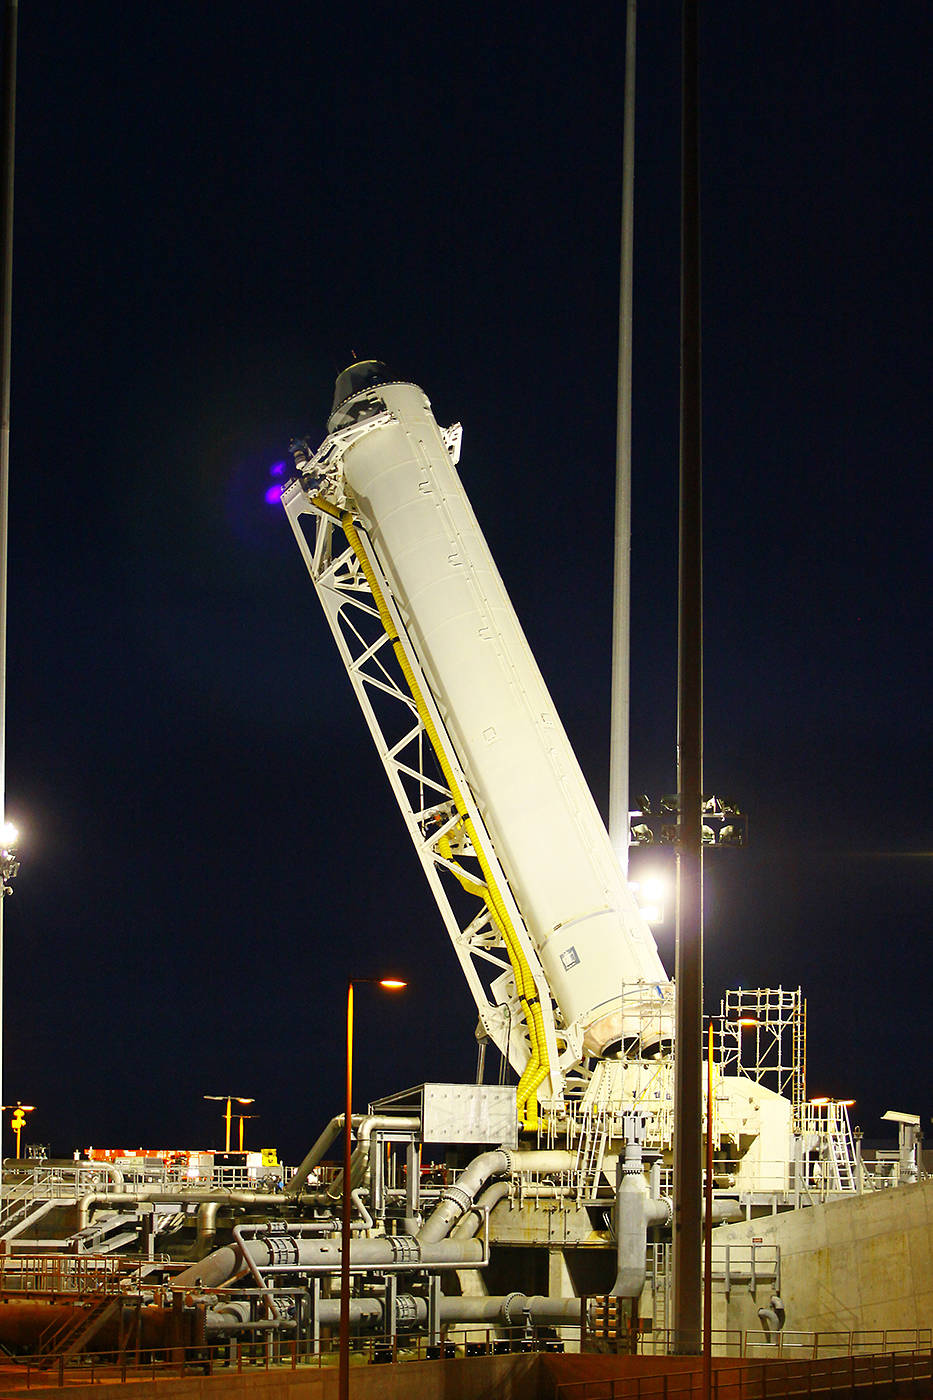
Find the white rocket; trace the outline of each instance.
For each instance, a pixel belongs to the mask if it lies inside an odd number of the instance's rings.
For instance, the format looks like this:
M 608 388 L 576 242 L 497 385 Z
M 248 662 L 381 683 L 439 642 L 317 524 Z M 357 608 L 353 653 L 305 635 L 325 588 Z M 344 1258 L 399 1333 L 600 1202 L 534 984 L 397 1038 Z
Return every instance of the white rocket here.
M 641 915 L 468 500 L 456 467 L 460 432 L 441 432 L 424 391 L 409 382 L 386 382 L 378 361 L 355 363 L 339 377 L 326 440 L 304 471 L 303 489 L 333 514 L 345 512 L 362 527 L 457 759 L 547 981 L 560 1027 L 575 1028 L 585 1053 L 600 1056 L 645 1035 L 646 1020 L 654 1023 L 653 1041 L 670 1037 L 670 985 L 649 926 Z

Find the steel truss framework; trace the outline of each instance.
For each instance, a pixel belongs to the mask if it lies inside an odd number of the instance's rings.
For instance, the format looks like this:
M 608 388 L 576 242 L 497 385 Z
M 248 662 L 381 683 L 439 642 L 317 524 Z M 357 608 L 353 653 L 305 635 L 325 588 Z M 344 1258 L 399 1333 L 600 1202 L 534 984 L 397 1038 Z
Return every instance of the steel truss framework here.
M 389 781 L 479 1013 L 478 1036 L 488 1036 L 520 1076 L 531 1055 L 530 1041 L 505 944 L 492 921 L 483 893 L 485 886 L 477 856 L 465 831 L 414 700 L 406 684 L 359 563 L 334 518 L 317 508 L 297 479 L 283 490 L 282 502 Z M 578 1065 L 573 1028 L 562 1030 L 540 961 L 517 907 L 484 822 L 381 566 L 364 524 L 355 521 L 409 663 L 417 679 L 441 744 L 502 897 L 535 983 L 543 1013 L 550 1072 L 538 1091 L 540 1098 L 560 1104 Z
M 717 1039 L 721 1048 L 721 1063 L 723 1072 L 739 1074 L 757 1081 L 792 1101 L 794 1131 L 799 1132 L 806 1098 L 806 1001 L 800 989 L 778 988 L 735 989 L 727 991 L 721 1001 Z

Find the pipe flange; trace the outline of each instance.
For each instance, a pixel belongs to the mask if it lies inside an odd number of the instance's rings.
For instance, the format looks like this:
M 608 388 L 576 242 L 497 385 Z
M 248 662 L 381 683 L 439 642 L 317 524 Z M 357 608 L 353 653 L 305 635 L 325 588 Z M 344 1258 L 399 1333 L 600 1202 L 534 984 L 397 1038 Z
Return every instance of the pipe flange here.
M 449 1185 L 442 1190 L 439 1199 L 439 1204 L 447 1200 L 457 1207 L 460 1214 L 466 1211 L 472 1204 L 472 1197 L 469 1192 L 455 1185 Z
M 421 1248 L 416 1238 L 404 1235 L 385 1236 L 385 1238 L 390 1247 L 393 1257 L 393 1262 L 400 1264 L 416 1264 L 420 1262 L 421 1256 Z
M 674 1203 L 671 1197 L 662 1196 L 656 1199 L 666 1208 L 666 1214 L 664 1220 L 660 1223 L 660 1227 L 665 1229 L 671 1227 L 673 1223 L 674 1213 Z
M 294 1237 L 274 1234 L 270 1234 L 261 1237 L 269 1253 L 268 1265 L 293 1265 L 298 1263 L 299 1256 L 298 1243 Z
M 407 1328 L 416 1325 L 418 1320 L 417 1302 L 414 1296 L 407 1294 L 401 1294 L 396 1296 L 396 1322 L 398 1326 Z
M 507 1326 L 513 1327 L 524 1324 L 527 1302 L 526 1295 L 514 1290 L 505 1297 L 501 1310 L 502 1318 Z M 521 1304 L 520 1315 L 517 1319 L 512 1316 L 512 1305 L 520 1300 Z

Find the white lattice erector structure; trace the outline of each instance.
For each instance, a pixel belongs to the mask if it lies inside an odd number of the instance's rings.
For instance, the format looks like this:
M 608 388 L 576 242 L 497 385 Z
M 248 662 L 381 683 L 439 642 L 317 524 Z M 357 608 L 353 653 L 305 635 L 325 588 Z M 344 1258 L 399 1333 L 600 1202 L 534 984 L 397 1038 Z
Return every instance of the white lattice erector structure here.
M 456 872 L 477 865 L 472 843 L 460 830 L 452 795 L 395 656 L 368 583 L 339 523 L 311 502 L 297 481 L 286 486 L 282 499 L 342 659 L 459 962 L 476 1003 L 482 1029 L 520 1075 L 531 1057 L 528 1036 L 509 959 L 482 894 L 482 874 L 472 873 L 475 889 L 470 890 Z M 424 693 L 438 735 L 470 811 L 473 827 L 485 845 L 484 857 L 498 874 L 507 899 L 512 900 L 490 839 L 428 686 Z M 552 1072 L 547 1096 L 562 1099 L 564 1084 L 550 994 L 537 956 L 524 931 L 519 934 L 541 998 Z M 373 552 L 371 561 L 414 672 L 421 668 Z M 309 516 L 312 524 L 310 544 L 302 524 Z

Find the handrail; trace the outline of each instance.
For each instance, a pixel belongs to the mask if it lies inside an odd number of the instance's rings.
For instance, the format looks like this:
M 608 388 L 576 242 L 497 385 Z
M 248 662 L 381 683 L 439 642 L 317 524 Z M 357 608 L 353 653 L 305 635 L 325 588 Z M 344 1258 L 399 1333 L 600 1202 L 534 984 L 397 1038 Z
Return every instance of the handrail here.
M 150 1378 L 189 1374 L 225 1375 L 255 1369 L 292 1369 L 332 1365 L 337 1343 L 259 1335 L 257 1340 L 145 1349 L 141 1356 L 127 1353 L 116 1359 L 113 1352 L 82 1352 L 79 1356 L 51 1358 L 39 1355 L 9 1361 L 3 1388 L 62 1387 L 73 1382 L 72 1372 L 79 1369 L 82 1383 Z M 711 1400 L 772 1400 L 824 1390 L 884 1387 L 889 1390 L 893 1384 L 933 1379 L 933 1359 L 928 1351 L 831 1358 L 737 1362 L 713 1368 Z M 448 1358 L 455 1337 L 458 1355 L 488 1355 L 560 1349 L 560 1342 L 525 1336 L 524 1329 L 466 1326 L 451 1331 L 442 1344 L 431 1344 L 427 1338 L 371 1337 L 353 1343 L 356 1352 L 371 1363 Z M 556 1400 L 691 1400 L 702 1395 L 703 1371 L 698 1367 L 577 1381 L 556 1381 Z
M 795 1394 L 811 1394 L 815 1390 L 889 1387 L 897 1382 L 933 1380 L 933 1358 L 928 1350 L 817 1358 L 804 1358 L 733 1363 L 714 1368 L 712 1375 L 712 1395 L 715 1400 L 722 1394 L 723 1400 L 771 1400 Z M 556 1383 L 556 1400 L 667 1400 L 674 1395 L 689 1397 L 703 1393 L 704 1373 L 701 1365 L 679 1369 Z

